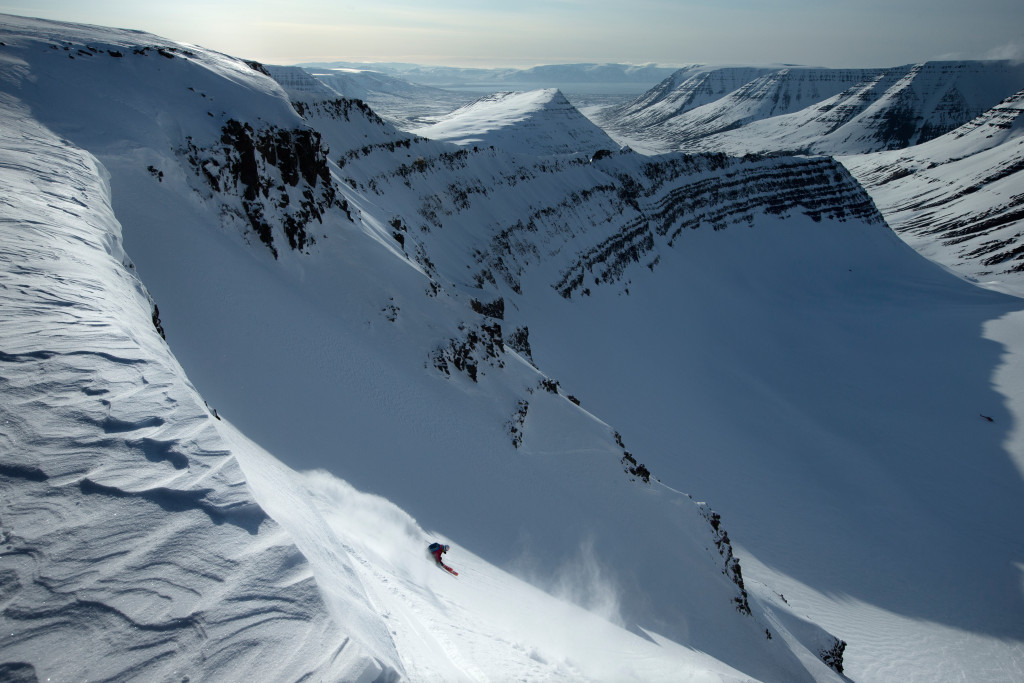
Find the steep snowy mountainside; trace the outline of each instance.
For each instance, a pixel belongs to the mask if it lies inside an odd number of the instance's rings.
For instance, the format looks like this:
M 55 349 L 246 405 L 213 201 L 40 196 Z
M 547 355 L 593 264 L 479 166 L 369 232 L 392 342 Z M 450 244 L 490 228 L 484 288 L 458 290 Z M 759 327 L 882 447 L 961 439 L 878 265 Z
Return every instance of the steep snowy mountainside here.
M 588 162 L 525 163 L 514 177 L 495 172 L 496 150 L 463 150 L 400 171 L 361 174 L 358 161 L 345 169 L 390 207 L 403 207 L 403 247 L 435 270 L 499 312 L 507 346 L 529 355 L 565 391 L 620 430 L 631 452 L 665 482 L 699 482 L 743 518 L 744 539 L 729 520 L 731 538 L 763 567 L 784 567 L 788 601 L 803 606 L 850 644 L 844 660 L 851 677 L 943 679 L 952 672 L 991 671 L 996 680 L 1012 680 L 1021 660 L 1021 633 L 1014 616 L 1021 599 L 1015 581 L 1021 543 L 1011 524 L 1022 512 L 1014 450 L 1003 443 L 1021 406 L 1001 408 L 1016 391 L 1008 378 L 998 394 L 989 382 L 1014 334 L 982 339 L 980 331 L 997 320 L 1019 318 L 1019 302 L 965 285 L 914 253 L 884 225 L 869 198 L 837 163 L 825 158 L 729 158 L 724 155 L 647 157 L 620 152 Z M 985 497 L 986 506 L 949 520 L 948 490 L 970 499 Z M 920 576 L 921 559 L 943 570 Z M 884 555 L 885 571 L 873 563 Z
M 0 140 L 0 182 L 5 200 L 0 211 L 0 362 L 4 400 L 0 401 L 0 543 L 0 677 L 11 681 L 88 679 L 207 680 L 319 679 L 352 681 L 413 680 L 749 680 L 740 672 L 697 652 L 662 639 L 644 638 L 522 582 L 463 550 L 458 565 L 469 582 L 462 586 L 429 566 L 421 552 L 431 538 L 411 517 L 385 499 L 358 492 L 325 472 L 297 474 L 244 437 L 205 405 L 164 343 L 160 318 L 122 247 L 101 169 L 94 158 L 33 122 L 26 109 L 3 95 Z
M 592 64 L 545 65 L 526 69 L 484 69 L 441 67 L 406 64 L 337 62 L 303 65 L 305 69 L 345 96 L 366 101 L 384 118 L 407 130 L 431 124 L 458 108 L 471 103 L 485 93 L 558 89 L 578 108 L 589 117 L 591 112 L 633 98 L 675 70 L 652 65 Z
M 344 166 L 345 159 L 367 154 L 372 149 L 381 146 L 393 151 L 397 145 L 407 148 L 428 142 L 405 133 L 383 119 L 362 100 L 343 95 L 309 73 L 297 67 L 286 67 L 266 65 L 265 69 L 281 87 L 291 102 L 292 106 L 306 124 L 317 133 L 325 155 L 334 155 L 338 166 Z
M 343 167 L 346 158 L 369 154 L 370 150 L 385 145 L 393 152 L 395 144 L 406 146 L 428 142 L 403 132 L 382 118 L 361 99 L 345 96 L 305 71 L 296 67 L 269 66 L 265 69 L 281 87 L 302 119 L 319 134 L 326 153 L 335 158 L 338 165 Z
M 829 158 L 673 154 L 653 159 L 626 152 L 556 157 L 451 145 L 402 134 L 350 99 L 295 100 L 257 65 L 244 67 L 260 88 L 218 87 L 200 49 L 180 62 L 151 51 L 124 61 L 86 61 L 94 35 L 65 50 L 27 39 L 25 25 L 4 39 L 4 96 L 21 99 L 67 141 L 88 146 L 109 176 L 110 198 L 138 273 L 154 297 L 171 347 L 206 401 L 285 462 L 276 463 L 215 417 L 257 503 L 302 555 L 290 568 L 311 573 L 333 623 L 385 666 L 412 679 L 683 679 L 840 680 L 839 668 L 855 680 L 1020 679 L 1024 650 L 1020 619 L 1020 432 L 1021 302 L 959 281 L 900 242 L 846 169 Z M 458 580 L 423 564 L 426 539 L 451 541 Z M 500 567 L 607 618 L 603 624 L 531 591 L 495 568 Z M 78 118 L 48 111 L 66 105 L 72 83 Z M 345 477 L 290 472 L 287 466 Z
M 513 153 L 518 152 L 537 154 L 588 154 L 617 147 L 608 135 L 575 109 L 557 88 L 527 92 L 506 92 L 486 96 L 449 114 L 433 124 L 412 130 L 414 134 L 427 138 L 452 142 L 461 146 L 496 146 Z
M 982 115 L 943 136 L 908 149 L 842 158 L 843 162 L 870 193 L 892 227 L 923 254 L 971 280 L 1024 297 L 1024 242 L 1021 231 L 1024 220 L 1024 121 L 1024 89 Z
M 823 93 L 830 95 L 842 90 L 845 82 L 862 78 L 863 71 L 838 71 L 826 78 L 821 70 L 789 67 L 730 67 L 696 66 L 680 70 L 631 102 L 605 111 L 602 118 L 618 128 L 641 130 L 655 128 L 699 108 L 716 103 L 715 107 L 703 113 L 706 120 L 724 116 L 729 117 L 721 126 L 728 127 L 741 125 L 746 121 L 790 112 L 823 99 Z M 730 107 L 740 107 L 738 112 L 727 111 Z
M 0 676 L 7 680 L 239 678 L 292 678 L 313 673 L 335 679 L 370 681 L 393 674 L 399 660 L 366 599 L 350 598 L 348 624 L 329 614 L 310 569 L 289 538 L 255 502 L 219 420 L 207 408 L 161 339 L 159 315 L 124 251 L 101 168 L 93 157 L 33 121 L 27 109 L 5 93 L 0 99 L 0 186 L 2 193 L 0 244 L 0 444 L 0 587 Z M 358 635 L 342 628 L 358 625 Z
M 241 438 L 215 418 L 229 416 L 295 467 L 323 467 L 385 495 L 484 560 L 467 553 L 467 579 L 499 576 L 487 563 L 508 567 L 662 644 L 654 663 L 623 629 L 610 630 L 639 657 L 637 680 L 664 678 L 686 660 L 686 675 L 729 679 L 734 669 L 764 680 L 834 680 L 842 661 L 842 642 L 800 617 L 786 618 L 749 595 L 722 519 L 710 507 L 655 481 L 613 428 L 584 409 L 527 360 L 527 329 L 509 330 L 518 351 L 504 344 L 502 304 L 479 287 L 463 254 L 490 242 L 465 213 L 446 231 L 440 222 L 470 206 L 482 180 L 502 179 L 491 212 L 516 196 L 515 208 L 589 192 L 579 181 L 614 182 L 614 176 L 579 159 L 519 158 L 491 148 L 472 155 L 453 146 L 423 141 L 427 157 L 410 160 L 400 137 L 356 104 L 342 116 L 316 115 L 336 125 L 332 137 L 378 135 L 341 167 L 316 132 L 261 65 L 229 65 L 226 57 L 136 34 L 80 27 L 64 36 L 49 22 L 3 18 L 4 96 L 29 126 L 52 126 L 63 146 L 86 145 L 99 161 L 89 178 L 109 174 L 109 198 L 138 271 L 161 308 L 142 307 L 142 326 L 154 338 L 157 322 L 206 400 L 221 412 L 182 418 L 197 430 L 211 424 L 232 447 L 185 429 L 166 406 L 201 401 L 181 374 L 169 378 L 171 401 L 153 393 L 153 375 L 128 377 L 119 391 L 140 395 L 130 415 L 92 421 L 113 436 L 98 442 L 98 454 L 128 438 L 116 479 L 71 479 L 86 498 L 69 500 L 77 514 L 124 515 L 137 497 L 168 512 L 167 525 L 146 543 L 155 553 L 142 566 L 158 566 L 188 514 L 216 532 L 232 531 L 231 515 L 219 508 L 221 482 L 192 465 L 191 449 L 218 454 L 231 492 L 251 487 L 260 508 L 240 492 L 237 507 L 263 523 L 243 529 L 247 541 L 282 546 L 284 569 L 259 573 L 260 580 L 303 588 L 304 611 L 295 612 L 315 631 L 246 632 L 252 654 L 276 637 L 307 639 L 301 668 L 282 656 L 274 666 L 334 678 L 405 675 L 429 680 L 439 668 L 455 678 L 501 678 L 539 669 L 551 678 L 568 665 L 578 679 L 609 676 L 589 661 L 575 667 L 573 648 L 524 648 L 525 628 L 472 616 L 480 605 L 450 590 L 456 605 L 418 597 L 434 581 L 407 567 L 397 574 L 358 547 L 373 542 L 288 523 L 289 498 L 307 499 L 275 465 L 245 465 Z M 3 639 L 27 644 L 10 667 L 67 670 L 18 625 L 47 612 L 42 598 L 20 586 L 5 594 Z M 200 601 L 224 595 L 247 614 L 270 611 L 258 598 L 270 592 L 242 577 L 214 594 L 184 577 L 178 584 Z M 27 485 L 54 479 L 45 467 L 15 463 L 12 471 L 25 515 L 50 491 Z M 134 480 L 136 459 L 183 470 L 181 495 Z M 205 640 L 200 616 L 155 629 L 171 648 Z M 67 650 L 86 648 L 89 633 L 63 620 L 37 633 L 61 638 Z M 139 641 L 98 653 L 148 675 L 155 663 L 137 661 Z M 468 624 L 497 623 L 496 630 L 460 643 L 452 612 L 469 612 Z M 92 569 L 107 576 L 123 552 L 119 536 L 93 546 L 104 550 Z M 626 214 L 632 195 L 601 190 L 596 212 Z M 229 543 L 198 529 L 190 556 L 210 557 L 206 543 Z M 428 534 L 412 530 L 413 551 L 394 538 L 387 551 L 419 554 Z M 106 402 L 75 384 L 66 392 L 102 412 Z M 421 193 L 440 190 L 436 214 L 419 213 Z M 72 566 L 61 554 L 46 570 L 62 574 Z M 702 658 L 689 648 L 725 655 L 725 665 Z M 169 590 L 160 598 L 173 613 L 183 608 Z M 497 660 L 519 662 L 503 673 L 487 667 Z M 394 598 L 391 577 L 402 580 L 405 597 Z M 51 451 L 36 449 L 25 456 L 37 464 Z M 136 521 L 142 507 L 126 517 L 131 528 L 149 529 Z M 246 480 L 227 476 L 236 459 Z M 20 328 L 13 347 L 34 336 Z M 106 288 L 85 286 L 104 303 Z M 321 513 L 344 501 L 328 498 Z M 111 500 L 114 510 L 87 504 Z M 319 596 L 309 591 L 310 568 Z
M 933 62 L 882 69 L 831 69 L 788 67 L 757 75 L 711 101 L 699 101 L 673 112 L 664 104 L 677 98 L 688 104 L 693 85 L 687 70 L 628 106 L 609 110 L 602 115 L 601 121 L 618 140 L 643 151 L 692 150 L 725 151 L 732 154 L 775 152 L 849 154 L 901 148 L 937 137 L 976 117 L 1024 85 L 1024 66 L 1003 61 L 989 62 Z

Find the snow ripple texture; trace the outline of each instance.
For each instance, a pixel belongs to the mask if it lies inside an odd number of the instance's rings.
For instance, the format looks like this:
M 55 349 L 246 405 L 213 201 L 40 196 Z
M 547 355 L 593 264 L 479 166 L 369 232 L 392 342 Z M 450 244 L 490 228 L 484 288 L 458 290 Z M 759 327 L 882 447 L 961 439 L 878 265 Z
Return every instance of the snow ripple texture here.
M 95 159 L 31 121 L 21 104 L 6 96 L 0 102 L 4 124 L 0 136 L 0 442 L 0 680 L 112 679 L 185 680 L 197 675 L 209 679 L 261 677 L 270 680 L 316 673 L 332 680 L 374 680 L 390 671 L 346 638 L 329 618 L 304 558 L 252 499 L 236 461 L 218 435 L 219 424 L 189 384 L 152 324 L 149 298 L 120 247 L 120 228 L 110 208 L 107 188 Z

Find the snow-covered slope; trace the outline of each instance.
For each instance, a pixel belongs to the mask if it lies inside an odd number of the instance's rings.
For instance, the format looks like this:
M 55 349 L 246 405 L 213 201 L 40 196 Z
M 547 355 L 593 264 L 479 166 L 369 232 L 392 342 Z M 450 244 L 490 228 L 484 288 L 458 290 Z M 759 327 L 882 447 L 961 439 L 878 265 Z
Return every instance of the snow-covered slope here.
M 1020 431 L 1020 301 L 970 286 L 927 262 L 895 238 L 846 169 L 829 159 L 613 154 L 554 158 L 450 145 L 402 134 L 350 99 L 295 98 L 256 66 L 138 34 L 4 18 L 2 95 L 27 127 L 50 126 L 62 149 L 86 148 L 97 160 L 86 177 L 109 175 L 109 200 L 136 268 L 110 268 L 153 294 L 170 347 L 208 404 L 279 458 L 275 460 L 204 409 L 184 425 L 160 394 L 148 371 L 118 389 L 164 406 L 161 427 L 199 435 L 168 451 L 119 445 L 144 436 L 116 430 L 95 448 L 120 450 L 127 463 L 204 476 L 177 452 L 193 447 L 237 464 L 245 479 L 228 478 L 233 499 L 267 518 L 229 549 L 276 543 L 290 559 L 259 579 L 308 590 L 299 625 L 252 632 L 244 664 L 258 667 L 257 653 L 294 638 L 310 656 L 284 676 L 440 679 L 839 680 L 833 665 L 856 679 L 1019 678 L 1024 652 L 1020 622 Z M 29 526 L 51 491 L 32 487 L 41 474 L 70 497 L 71 518 L 123 516 L 142 529 L 151 510 L 81 489 L 91 471 L 52 475 L 44 465 L 54 453 L 78 449 L 73 419 L 2 474 Z M 47 613 L 35 583 L 4 591 L 0 639 L 7 673 L 69 667 L 38 646 L 45 635 L 84 649 L 88 634 L 63 620 L 41 631 L 23 627 L 27 615 Z M 66 319 L 89 304 L 27 281 L 2 290 L 18 309 L 4 353 L 24 355 L 52 344 L 29 322 L 41 296 Z M 151 574 L 118 564 L 124 545 L 117 536 L 95 543 L 88 576 L 123 568 L 117 609 L 143 593 Z M 72 383 L 61 401 L 3 405 L 13 419 L 85 414 L 97 397 Z M 168 359 L 141 289 L 124 344 L 153 359 Z M 241 608 L 263 615 L 268 592 L 219 568 L 205 574 Z M 13 278 L 57 279 L 62 261 L 44 260 L 51 237 L 43 237 L 32 269 L 19 265 L 17 239 L 2 251 Z M 169 630 L 163 666 L 204 677 L 180 631 Z M 433 569 L 422 553 L 430 538 L 451 542 L 458 579 Z M 63 278 L 101 307 L 125 301 L 119 293 Z M 186 499 L 220 501 L 222 483 L 207 475 Z M 31 576 L 78 575 L 62 555 Z M 9 207 L 53 203 L 47 189 L 31 190 Z M 116 348 L 95 325 L 60 328 Z M 172 528 L 203 515 L 166 506 Z M 195 533 L 188 557 L 213 557 L 202 534 Z M 169 532 L 149 544 L 156 559 L 179 537 Z M 201 602 L 222 593 L 183 579 Z M 115 641 L 97 655 L 138 656 Z M 58 387 L 22 377 L 41 396 Z M 30 176 L 50 163 L 17 162 Z M 107 498 L 122 504 L 116 511 L 89 506 Z M 505 570 L 576 605 L 539 593 Z M 219 648 L 197 627 L 196 646 Z M 46 378 L 47 365 L 23 368 Z M 213 532 L 233 531 L 209 517 Z
M 327 612 L 318 583 L 290 537 L 254 502 L 227 430 L 204 404 L 158 333 L 159 316 L 123 250 L 102 169 L 93 157 L 35 122 L 26 108 L 5 93 L 0 104 L 0 184 L 4 196 L 0 242 L 0 338 L 2 453 L 0 464 L 0 575 L 3 634 L 0 673 L 5 680 L 243 678 L 257 675 L 279 680 L 314 674 L 337 680 L 372 680 L 393 675 L 398 659 L 366 596 L 351 595 L 346 621 Z M 359 640 L 347 640 L 344 625 L 359 628 Z
M 722 522 L 708 507 L 648 478 L 612 429 L 565 397 L 532 365 L 504 347 L 494 304 L 480 307 L 434 271 L 427 243 L 403 245 L 399 217 L 376 204 L 378 193 L 339 183 L 339 168 L 262 67 L 141 34 L 5 18 L 5 91 L 13 148 L 26 148 L 9 165 L 27 176 L 8 197 L 9 219 L 40 237 L 28 247 L 13 232 L 5 247 L 12 324 L 5 325 L 5 357 L 23 401 L 6 404 L 5 440 L 23 447 L 4 460 L 4 524 L 10 557 L 31 559 L 5 575 L 3 618 L 4 673 L 66 677 L 86 668 L 100 676 L 218 675 L 216 652 L 230 652 L 239 678 L 261 669 L 283 677 L 455 679 L 740 677 L 740 673 L 689 648 L 717 651 L 757 678 L 829 678 L 820 651 L 840 655 L 839 641 L 809 623 L 778 620 L 748 598 Z M 446 588 L 421 552 L 430 536 L 388 502 L 362 498 L 326 474 L 316 486 L 290 472 L 209 413 L 156 334 L 163 330 L 212 405 L 260 429 L 293 465 L 327 467 L 402 502 L 469 549 L 459 554 L 467 589 Z M 341 140 L 342 119 L 354 124 L 353 139 L 376 133 L 344 169 L 373 174 L 386 158 L 394 182 L 408 146 L 356 105 L 336 116 L 330 136 Z M 31 204 L 55 202 L 33 179 L 54 169 L 32 142 L 35 129 L 60 148 L 60 158 L 91 160 L 79 173 L 96 191 L 34 218 Z M 165 307 L 151 310 L 133 271 L 121 263 L 113 217 L 88 234 L 89 211 L 111 202 L 142 275 Z M 73 246 L 93 244 L 102 283 L 60 273 L 61 226 Z M 37 296 L 68 326 L 65 355 L 77 362 L 64 381 L 50 354 L 60 338 L 37 330 Z M 600 619 L 529 588 L 491 566 L 497 562 L 605 616 Z M 87 627 L 99 612 L 126 626 L 125 633 L 96 648 Z M 521 163 L 494 152 L 480 159 L 496 173 L 526 172 Z M 459 150 L 432 145 L 433 163 L 459 164 Z M 136 290 L 133 315 L 119 313 L 125 287 Z M 301 631 L 274 623 L 281 601 Z M 102 313 L 100 324 L 68 319 L 91 308 Z M 42 512 L 57 494 L 67 497 L 62 514 Z M 180 574 L 153 572 L 182 555 Z M 124 342 L 99 326 L 115 320 Z M 559 625 L 558 634 L 536 630 L 537 621 Z M 40 584 L 62 596 L 58 611 Z M 555 638 L 565 632 L 587 636 L 582 642 Z M 47 537 L 54 517 L 65 535 Z M 692 635 L 682 615 L 703 625 Z M 70 292 L 41 284 L 58 278 Z M 68 426 L 44 431 L 43 419 Z M 69 656 L 52 655 L 55 639 Z M 99 164 L 79 149 L 88 144 Z
M 790 113 L 831 96 L 863 78 L 864 72 L 856 70 L 833 71 L 790 67 L 720 67 L 696 66 L 682 69 L 633 101 L 604 112 L 602 119 L 623 134 L 665 139 L 668 145 L 679 145 L 676 135 L 694 139 L 738 127 L 755 120 Z
M 974 118 L 1024 86 L 1024 66 L 1007 62 L 930 62 L 884 69 L 827 69 L 791 66 L 775 69 L 685 69 L 632 103 L 603 112 L 601 120 L 618 139 L 640 150 L 663 151 L 676 149 L 722 151 L 737 155 L 775 151 L 849 154 L 901 148 L 935 138 Z M 713 82 L 716 86 L 709 89 L 704 83 Z
M 510 152 L 541 154 L 588 154 L 617 147 L 608 135 L 575 109 L 556 88 L 527 92 L 507 92 L 486 96 L 449 114 L 431 125 L 412 130 L 414 134 L 427 138 L 452 142 L 461 146 L 495 146 Z
M 250 442 L 203 404 L 158 332 L 159 318 L 122 247 L 99 167 L 91 156 L 39 126 L 24 109 L 4 98 L 0 152 L 5 201 L 0 270 L 3 459 L 0 463 L 0 520 L 4 680 L 115 679 L 287 680 L 308 677 L 344 681 L 492 679 L 743 680 L 741 673 L 673 642 L 640 637 L 572 604 L 555 599 L 464 551 L 458 555 L 463 585 L 430 568 L 421 552 L 430 538 L 411 517 L 380 497 L 363 494 L 325 473 L 297 474 Z
M 1020 235 L 1024 219 L 1024 143 L 1024 91 L 1020 91 L 972 121 L 943 136 L 909 149 L 843 158 L 843 162 L 871 194 L 893 228 L 922 253 L 974 281 L 1004 289 L 1024 298 L 1024 241 Z

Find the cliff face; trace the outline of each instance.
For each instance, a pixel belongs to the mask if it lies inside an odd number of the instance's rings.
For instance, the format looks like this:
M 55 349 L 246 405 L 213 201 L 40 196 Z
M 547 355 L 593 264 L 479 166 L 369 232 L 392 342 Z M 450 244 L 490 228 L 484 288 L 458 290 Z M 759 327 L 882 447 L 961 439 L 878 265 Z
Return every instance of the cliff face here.
M 417 207 L 416 216 L 405 216 L 402 225 L 403 250 L 459 282 L 458 264 L 448 249 L 460 250 L 475 267 L 474 283 L 502 283 L 500 294 L 521 293 L 528 270 L 546 272 L 554 266 L 558 272 L 547 283 L 565 297 L 588 292 L 594 285 L 618 283 L 632 267 L 656 267 L 666 249 L 672 249 L 683 232 L 691 230 L 719 230 L 734 226 L 755 226 L 760 216 L 806 215 L 814 219 L 855 220 L 881 224 L 882 220 L 869 198 L 842 166 L 827 158 L 763 157 L 733 158 L 722 155 L 680 155 L 651 159 L 626 152 L 557 161 L 509 157 L 494 149 L 462 150 L 418 157 L 417 163 L 363 176 L 358 182 L 383 196 L 396 196 Z M 437 252 L 438 240 L 428 234 L 435 231 L 455 231 L 466 239 L 442 242 L 447 251 Z M 359 162 L 350 162 L 345 170 L 355 173 Z
M 315 225 L 322 225 L 325 213 L 337 208 L 347 213 L 348 202 L 340 197 L 328 166 L 326 150 L 321 144 L 321 135 L 311 129 L 267 127 L 257 130 L 251 125 L 230 118 L 223 125 L 219 144 L 201 148 L 190 139 L 180 152 L 194 172 L 201 192 L 221 207 L 219 211 L 226 221 L 234 218 L 244 233 L 253 232 L 277 259 L 279 242 L 282 232 L 290 249 L 304 251 L 316 242 Z

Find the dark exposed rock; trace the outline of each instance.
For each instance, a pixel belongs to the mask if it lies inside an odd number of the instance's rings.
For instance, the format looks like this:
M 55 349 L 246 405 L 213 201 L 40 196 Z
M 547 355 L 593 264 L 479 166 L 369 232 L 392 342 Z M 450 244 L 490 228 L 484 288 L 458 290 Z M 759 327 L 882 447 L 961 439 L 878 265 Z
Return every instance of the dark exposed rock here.
M 335 120 L 351 121 L 354 112 L 358 112 L 361 117 L 381 126 L 387 125 L 366 103 L 358 99 L 339 98 L 335 99 L 308 102 L 300 101 L 293 101 L 292 106 L 303 119 L 324 118 Z M 404 142 L 407 148 L 410 140 L 395 141 L 395 145 Z M 390 150 L 394 152 L 394 146 Z
M 499 320 L 504 320 L 505 303 L 503 297 L 494 301 L 486 303 L 482 303 L 477 299 L 471 299 L 471 308 L 476 312 L 482 315 Z
M 506 424 L 507 427 L 512 437 L 512 443 L 515 448 L 521 447 L 523 436 L 523 430 L 528 412 L 529 404 L 527 400 L 519 400 L 517 404 L 517 409 L 515 413 Z
M 250 125 L 230 118 L 221 129 L 220 146 L 201 150 L 190 141 L 185 153 L 193 168 L 215 194 L 239 194 L 242 213 L 252 230 L 277 258 L 278 253 L 274 237 L 275 226 L 282 230 L 291 249 L 303 251 L 316 240 L 307 228 L 311 222 L 321 223 L 326 212 L 335 208 L 343 210 L 351 221 L 347 201 L 340 196 L 332 179 L 319 133 L 309 129 L 285 129 L 270 127 L 257 130 Z
M 447 375 L 451 375 L 451 368 L 468 375 L 473 381 L 477 383 L 480 365 L 485 363 L 504 368 L 502 333 L 500 324 L 496 323 L 491 325 L 468 326 L 464 325 L 460 328 L 464 333 L 463 338 L 451 339 L 447 345 L 436 348 L 432 355 L 434 367 Z
M 709 508 L 704 502 L 697 506 L 700 512 L 712 527 L 714 541 L 719 554 L 724 558 L 723 573 L 727 575 L 739 589 L 739 595 L 733 600 L 738 611 L 747 615 L 751 614 L 747 593 L 745 588 L 739 561 L 734 555 L 728 534 L 721 525 L 721 516 Z
M 152 321 L 155 328 L 162 338 L 166 340 L 166 335 L 160 318 L 158 305 L 154 304 L 152 311 Z
M 824 663 L 841 675 L 844 671 L 844 666 L 843 659 L 847 643 L 834 637 L 834 642 L 831 648 L 823 649 L 818 655 Z
M 523 326 L 516 329 L 506 337 L 505 341 L 506 345 L 525 357 L 532 361 L 532 352 L 529 341 L 529 330 L 527 326 Z
M 272 77 L 268 70 L 261 63 L 257 61 L 249 60 L 245 60 L 245 64 L 255 71 L 267 76 Z

